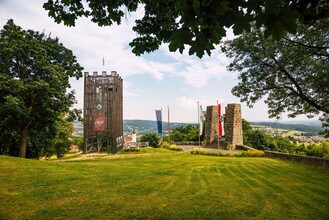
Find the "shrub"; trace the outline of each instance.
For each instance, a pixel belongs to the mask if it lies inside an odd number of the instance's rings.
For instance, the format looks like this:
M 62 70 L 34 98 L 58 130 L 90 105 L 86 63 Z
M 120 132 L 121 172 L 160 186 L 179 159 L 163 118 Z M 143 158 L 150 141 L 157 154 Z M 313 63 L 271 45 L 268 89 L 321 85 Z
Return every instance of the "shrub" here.
M 244 151 L 240 153 L 231 155 L 232 154 L 224 153 L 220 152 L 208 151 L 204 149 L 201 149 L 195 148 L 189 152 L 192 154 L 197 155 L 201 155 L 218 156 L 223 156 L 228 157 L 232 156 L 239 157 L 264 157 L 265 155 L 266 154 L 262 151 L 256 150 L 248 151 Z
M 265 155 L 264 151 L 260 151 L 256 150 L 255 151 L 251 151 L 251 156 L 254 157 L 265 157 Z
M 178 151 L 182 151 L 182 148 L 178 147 L 176 146 L 178 145 L 172 144 L 174 145 L 170 145 L 169 149 L 171 150 Z
M 159 147 L 159 142 L 160 138 L 158 137 L 156 133 L 148 133 L 144 134 L 142 137 L 141 135 L 140 141 L 143 142 L 149 142 L 149 145 L 153 147 Z
M 182 151 L 183 149 L 179 147 L 176 147 L 178 146 L 174 144 L 170 144 L 167 142 L 163 142 L 163 143 L 162 147 L 166 149 L 177 151 Z
M 168 149 L 170 148 L 170 144 L 169 143 L 165 141 L 164 143 L 163 141 L 162 147 Z
M 199 155 L 203 155 L 214 156 L 218 156 L 218 154 L 219 153 L 215 152 L 208 151 L 204 149 L 195 148 L 189 152 L 191 153 L 189 154 Z M 220 156 L 228 156 L 225 154 L 220 154 Z
M 247 150 L 249 151 L 244 151 L 238 154 L 234 154 L 234 156 L 239 157 L 264 157 L 265 155 L 266 154 L 262 151 L 258 150 Z
M 126 148 L 122 150 L 125 152 L 140 152 L 140 148 Z

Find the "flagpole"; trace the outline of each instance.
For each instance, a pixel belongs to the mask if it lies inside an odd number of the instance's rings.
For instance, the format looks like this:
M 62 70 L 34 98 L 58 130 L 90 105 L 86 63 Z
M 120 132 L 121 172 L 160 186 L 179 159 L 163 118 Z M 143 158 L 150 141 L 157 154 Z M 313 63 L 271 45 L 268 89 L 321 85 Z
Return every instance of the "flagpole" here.
M 163 123 L 161 119 L 161 147 L 163 147 Z M 161 109 L 161 117 L 162 115 L 162 107 Z
M 217 141 L 218 149 L 218 157 L 219 155 L 219 131 L 220 133 L 219 128 L 220 124 L 219 126 L 220 120 L 220 112 L 218 111 L 217 116 L 218 114 L 218 122 L 217 126 L 218 132 L 217 131 L 218 137 L 218 143 Z M 219 111 L 218 105 L 218 99 L 217 101 L 217 111 L 218 109 Z
M 169 146 L 170 144 L 170 114 L 169 105 L 167 106 L 168 108 L 168 132 L 169 142 Z
M 200 154 L 200 128 L 201 130 L 200 121 L 200 110 L 199 101 L 197 101 L 198 114 L 198 118 L 199 130 L 198 138 L 199 142 L 199 156 Z

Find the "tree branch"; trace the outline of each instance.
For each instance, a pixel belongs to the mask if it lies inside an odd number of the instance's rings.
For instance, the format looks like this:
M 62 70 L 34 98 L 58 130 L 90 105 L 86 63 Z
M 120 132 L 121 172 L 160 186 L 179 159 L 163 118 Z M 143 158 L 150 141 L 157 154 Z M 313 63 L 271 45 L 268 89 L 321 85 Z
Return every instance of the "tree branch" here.
M 286 69 L 281 66 L 280 66 L 278 61 L 274 58 L 276 57 L 271 57 L 278 66 L 279 68 L 288 78 L 295 86 L 297 90 L 297 91 L 291 87 L 285 87 L 290 90 L 300 97 L 302 99 L 312 106 L 318 110 L 322 111 L 326 113 L 329 113 L 329 110 L 327 109 L 324 108 L 326 107 L 317 104 L 316 102 L 312 100 L 307 96 L 305 94 L 300 86 L 296 80 L 290 75 Z
M 308 48 L 321 50 L 325 50 L 329 49 L 329 46 L 317 46 L 307 45 L 297 41 L 292 40 L 286 37 L 282 38 L 292 43 L 293 44 L 301 46 Z

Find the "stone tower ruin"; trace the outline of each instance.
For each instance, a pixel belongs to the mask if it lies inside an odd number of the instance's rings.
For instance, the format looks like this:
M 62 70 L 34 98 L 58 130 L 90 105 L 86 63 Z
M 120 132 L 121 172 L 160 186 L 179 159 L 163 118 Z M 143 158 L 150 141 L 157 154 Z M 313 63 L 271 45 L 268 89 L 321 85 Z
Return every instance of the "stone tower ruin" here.
M 214 142 L 215 138 L 217 141 L 218 127 L 218 110 L 217 106 L 207 106 L 205 118 L 205 134 L 204 138 L 206 145 L 208 145 Z
M 225 140 L 226 144 L 223 143 L 223 139 L 218 141 L 220 141 L 220 145 L 225 147 L 230 146 L 231 149 L 235 149 L 237 145 L 243 145 L 242 119 L 241 110 L 241 104 L 228 104 L 225 110 L 224 128 L 225 134 Z M 206 145 L 210 145 L 214 143 L 215 140 L 218 140 L 218 110 L 217 106 L 207 106 L 206 114 L 205 119 L 205 135 L 204 140 Z
M 232 144 L 232 148 L 235 149 L 237 145 L 243 145 L 243 139 L 242 124 L 241 105 L 239 104 L 228 104 L 226 108 L 225 109 L 225 129 L 225 140 L 231 144 Z

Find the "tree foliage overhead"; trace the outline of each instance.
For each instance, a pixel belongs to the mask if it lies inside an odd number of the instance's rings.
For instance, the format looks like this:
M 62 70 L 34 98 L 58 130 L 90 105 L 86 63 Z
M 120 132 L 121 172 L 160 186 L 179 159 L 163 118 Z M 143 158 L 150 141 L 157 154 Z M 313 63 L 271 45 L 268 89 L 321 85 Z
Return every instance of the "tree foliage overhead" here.
M 136 21 L 136 25 L 132 29 L 139 35 L 129 44 L 133 47 L 133 51 L 136 55 L 157 50 L 162 43 L 169 43 L 170 52 L 178 50 L 182 53 L 186 46 L 189 45 L 189 55 L 195 54 L 199 57 L 203 56 L 205 52 L 209 55 L 214 47 L 226 34 L 225 28 L 232 27 L 235 34 L 240 34 L 244 31 L 250 31 L 250 22 L 256 22 L 258 27 L 264 26 L 266 28 L 265 35 L 274 37 L 278 39 L 284 36 L 286 32 L 295 33 L 297 20 L 303 23 L 311 23 L 321 18 L 329 17 L 329 3 L 325 0 L 302 0 L 298 1 L 286 0 L 273 0 L 269 1 L 251 0 L 247 1 L 243 0 L 156 0 L 117 0 L 113 1 L 103 0 L 89 0 L 79 1 L 57 0 L 49 0 L 44 4 L 44 8 L 48 11 L 48 15 L 53 18 L 57 23 L 64 22 L 65 25 L 74 26 L 77 18 L 82 16 L 91 17 L 91 20 L 101 26 L 109 26 L 115 23 L 120 24 L 123 18 L 126 18 L 129 12 L 133 12 L 143 7 L 144 9 L 144 16 Z
M 68 88 L 70 88 L 69 77 L 81 78 L 82 74 L 82 67 L 77 63 L 76 58 L 72 53 L 72 51 L 66 48 L 60 43 L 58 38 L 54 39 L 44 34 L 31 30 L 24 30 L 9 19 L 7 23 L 0 32 L 0 139 L 1 154 L 19 155 L 23 157 L 39 157 L 44 148 L 52 147 L 58 130 L 56 123 L 63 112 L 70 112 L 69 108 L 75 101 L 74 91 L 68 92 Z
M 325 20 L 319 21 L 310 26 L 300 25 L 297 29 L 296 34 L 290 34 L 278 41 L 269 38 L 265 38 L 265 34 L 262 29 L 254 28 L 250 31 L 233 40 L 225 42 L 222 49 L 228 57 L 233 59 L 232 63 L 228 66 L 229 70 L 239 72 L 239 84 L 232 89 L 233 94 L 241 98 L 241 101 L 246 102 L 248 106 L 252 107 L 254 103 L 265 97 L 265 102 L 268 106 L 270 117 L 280 117 L 281 112 L 287 112 L 289 117 L 305 114 L 311 117 L 318 115 L 322 116 L 323 121 L 328 120 L 329 112 L 329 19 Z

